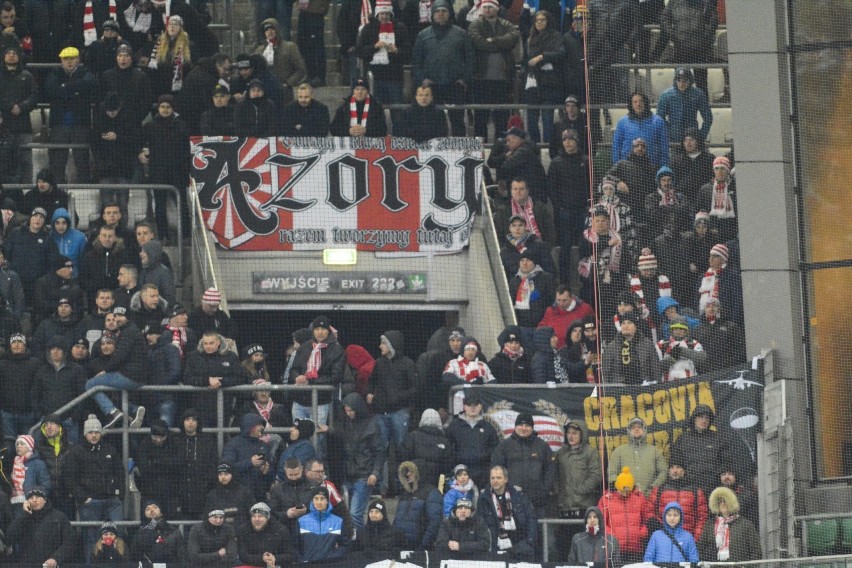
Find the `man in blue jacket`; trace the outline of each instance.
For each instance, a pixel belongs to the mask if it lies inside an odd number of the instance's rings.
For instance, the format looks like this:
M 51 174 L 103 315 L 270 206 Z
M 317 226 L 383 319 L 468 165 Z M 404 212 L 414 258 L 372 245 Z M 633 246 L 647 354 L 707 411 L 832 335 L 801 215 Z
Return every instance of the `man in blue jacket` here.
M 657 108 L 657 114 L 665 121 L 669 140 L 678 141 L 683 140 L 686 131 L 692 128 L 698 128 L 697 115 L 701 114 L 702 122 L 700 133 L 702 140 L 706 140 L 709 134 L 713 119 L 707 96 L 704 91 L 694 86 L 694 79 L 692 71 L 684 66 L 676 69 L 672 88 L 668 88 L 661 94 Z
M 315 492 L 309 505 L 309 513 L 299 518 L 300 540 L 300 561 L 305 562 L 319 562 L 339 559 L 345 556 L 348 551 L 346 540 L 342 535 L 343 521 L 340 517 L 332 513 L 333 507 L 329 501 L 328 489 L 320 486 Z
M 508 554 L 514 561 L 535 562 L 538 529 L 536 514 L 530 501 L 519 488 L 509 485 L 509 474 L 505 467 L 499 465 L 491 468 L 490 477 L 490 487 L 480 494 L 477 509 L 477 515 L 484 520 L 491 533 L 491 552 Z

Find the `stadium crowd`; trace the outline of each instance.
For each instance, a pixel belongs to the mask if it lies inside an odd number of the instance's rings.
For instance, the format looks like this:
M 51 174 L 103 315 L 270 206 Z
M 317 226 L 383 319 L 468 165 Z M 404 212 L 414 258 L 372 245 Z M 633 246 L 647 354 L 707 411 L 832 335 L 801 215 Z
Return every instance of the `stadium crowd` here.
M 77 181 L 120 185 L 142 181 L 187 187 L 191 135 L 286 136 L 406 136 L 418 141 L 468 132 L 487 139 L 489 119 L 498 133 L 488 160 L 495 228 L 505 238 L 501 254 L 518 323 L 499 332 L 500 351 L 488 360 L 476 339 L 452 324 L 435 331 L 425 352 L 407 355 L 402 332 L 390 330 L 378 337 L 379 358 L 361 345 L 341 345 L 331 321 L 321 314 L 293 333 L 282 375 L 271 377 L 264 347 L 256 342 L 237 349 L 237 331 L 214 287 L 197 296 L 194 309 L 181 305 L 162 240 L 169 238 L 164 194 L 156 194 L 152 221 L 129 222 L 126 192 L 104 190 L 99 218 L 81 233 L 64 190 L 68 152 L 54 147 L 32 190 L 0 195 L 0 416 L 3 428 L 5 485 L 0 496 L 1 564 L 158 563 L 226 567 L 333 561 L 405 550 L 433 550 L 448 558 L 482 558 L 491 553 L 520 561 L 540 560 L 543 538 L 537 519 L 551 517 L 582 521 L 557 530 L 554 554 L 574 565 L 589 562 L 744 560 L 760 558 L 753 461 L 739 441 L 713 429 L 713 409 L 699 405 L 668 458 L 647 441 L 647 425 L 637 418 L 628 424 L 629 442 L 612 452 L 605 472 L 583 421 L 571 420 L 564 427 L 565 444 L 557 452 L 537 436 L 532 415 L 521 413 L 507 438 L 486 416 L 480 395 L 468 390 L 457 410 L 447 402 L 452 385 L 604 382 L 635 385 L 677 380 L 744 361 L 733 155 L 714 157 L 703 145 L 712 123 L 705 70 L 690 71 L 688 64 L 709 62 L 719 19 L 716 0 L 537 2 L 482 0 L 459 9 L 444 0 L 343 0 L 335 25 L 351 93 L 332 114 L 314 95 L 326 82 L 325 26 L 329 0 L 256 1 L 257 48 L 236 58 L 220 52 L 205 0 L 33 1 L 0 4 L 3 68 L 0 74 L 0 183 L 31 183 L 32 110 L 41 102 L 50 104 L 49 142 L 89 144 L 91 150 L 73 149 Z M 653 113 L 647 95 L 628 92 L 627 71 L 611 63 L 662 61 L 680 65 Z M 584 111 L 589 81 L 589 103 L 626 103 L 629 113 L 615 127 L 610 171 L 593 177 L 589 159 L 602 144 L 601 124 Z M 435 105 L 498 104 L 514 102 L 560 106 L 560 119 L 532 111 L 526 127 L 507 111 L 439 109 Z M 221 449 L 204 427 L 216 425 L 216 390 L 251 383 L 260 390 L 225 395 L 226 422 L 242 429 Z M 79 394 L 101 385 L 131 392 L 131 416 L 125 416 L 112 393 L 99 392 L 83 405 L 69 405 Z M 150 434 L 132 436 L 130 463 L 123 463 L 113 434 L 122 426 L 150 428 Z M 134 531 L 122 526 L 126 491 L 141 493 L 141 523 Z M 386 123 L 383 104 L 403 104 L 403 78 L 410 64 L 415 100 Z M 318 414 L 313 415 L 309 391 L 264 391 L 271 384 L 336 386 L 319 394 Z M 178 383 L 202 388 L 179 393 L 138 388 Z M 652 50 L 647 24 L 657 23 L 662 33 Z M 61 67 L 28 71 L 28 63 L 56 63 Z M 76 520 L 102 522 L 101 527 L 72 528 Z M 173 521 L 202 521 L 184 532 Z M 296 43 L 290 40 L 294 6 L 297 14 Z M 537 143 L 548 145 L 549 165 Z

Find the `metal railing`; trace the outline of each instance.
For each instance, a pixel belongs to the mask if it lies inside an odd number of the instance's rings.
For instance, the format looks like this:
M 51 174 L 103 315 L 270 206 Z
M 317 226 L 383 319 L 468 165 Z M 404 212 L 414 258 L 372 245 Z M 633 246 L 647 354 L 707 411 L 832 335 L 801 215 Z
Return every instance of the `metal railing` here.
M 549 529 L 555 525 L 583 525 L 586 521 L 583 519 L 572 519 L 550 518 L 543 519 L 538 519 L 538 523 L 541 525 L 543 549 L 542 554 L 543 563 L 549 562 L 549 543 Z
M 794 523 L 800 523 L 801 529 L 801 545 L 803 554 L 809 554 L 808 529 L 808 525 L 810 521 L 824 521 L 846 519 L 852 518 L 852 512 L 848 512 L 846 513 L 824 513 L 796 516 L 792 519 Z

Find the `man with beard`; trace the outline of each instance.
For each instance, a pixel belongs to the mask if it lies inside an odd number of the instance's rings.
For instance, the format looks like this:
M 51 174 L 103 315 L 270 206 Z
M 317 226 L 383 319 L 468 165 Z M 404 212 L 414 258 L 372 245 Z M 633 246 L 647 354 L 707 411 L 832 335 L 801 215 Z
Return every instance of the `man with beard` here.
M 337 110 L 330 126 L 331 135 L 342 137 L 383 137 L 387 135 L 387 127 L 384 117 L 384 107 L 378 99 L 370 95 L 367 84 L 362 78 L 356 82 L 350 97 L 345 98 Z
M 149 501 L 144 503 L 143 516 L 141 520 L 141 526 L 134 536 L 131 545 L 131 557 L 134 561 L 182 565 L 187 561 L 185 543 L 179 526 L 169 524 L 156 501 Z
M 271 507 L 278 519 L 285 523 L 291 534 L 298 534 L 298 518 L 308 513 L 308 505 L 312 496 L 311 488 L 313 484 L 304 474 L 305 467 L 294 457 L 284 461 L 283 470 L 286 478 L 275 484 L 270 492 L 269 502 Z M 316 463 L 311 463 L 311 467 L 316 467 Z
M 305 81 L 297 87 L 296 96 L 296 101 L 290 103 L 284 107 L 282 113 L 281 136 L 298 136 L 302 137 L 313 136 L 326 137 L 329 133 L 329 112 L 327 107 L 319 101 L 313 98 L 313 87 Z
M 610 343 L 603 349 L 602 362 L 603 381 L 607 383 L 621 383 L 633 385 L 645 384 L 658 381 L 662 378 L 659 359 L 652 341 L 641 334 L 638 330 L 637 325 L 640 317 L 634 312 L 626 312 L 620 315 L 621 329 Z
M 288 566 L 293 560 L 293 555 L 291 551 L 293 547 L 290 531 L 275 519 L 271 518 L 271 509 L 265 502 L 258 502 L 251 507 L 250 514 L 250 523 L 240 528 L 237 533 L 237 542 L 240 561 L 246 565 L 255 566 Z
M 41 565 L 47 568 L 55 568 L 61 563 L 73 561 L 77 540 L 76 535 L 67 517 L 48 503 L 46 489 L 40 486 L 35 486 L 27 492 L 22 514 L 15 519 L 8 528 L 4 539 L 5 543 L 16 547 L 16 562 L 26 565 Z

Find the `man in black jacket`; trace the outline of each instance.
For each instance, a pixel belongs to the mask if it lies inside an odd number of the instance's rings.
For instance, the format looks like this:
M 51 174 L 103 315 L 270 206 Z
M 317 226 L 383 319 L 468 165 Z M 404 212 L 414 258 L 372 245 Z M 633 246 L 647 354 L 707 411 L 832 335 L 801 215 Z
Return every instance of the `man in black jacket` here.
M 497 553 L 506 553 L 515 561 L 535 562 L 538 529 L 536 515 L 528 498 L 516 487 L 509 485 L 509 473 L 504 466 L 493 466 L 490 473 L 490 486 L 480 494 L 476 513 L 484 520 L 491 533 L 491 551 Z
M 216 483 L 216 468 L 218 457 L 218 451 L 215 438 L 211 435 L 203 433 L 200 414 L 196 410 L 189 408 L 183 412 L 181 424 L 182 432 L 176 436 L 177 458 L 181 463 L 181 469 L 179 507 L 183 518 L 199 518 L 203 513 L 205 500 L 208 493 Z
M 485 487 L 489 479 L 489 473 L 488 469 L 492 454 L 499 444 L 502 437 L 491 423 L 482 416 L 483 405 L 480 395 L 474 390 L 469 389 L 465 392 L 463 412 L 454 418 L 447 429 L 447 436 L 456 449 L 456 463 L 467 464 L 470 477 L 478 487 Z
M 10 45 L 5 48 L 3 56 L 3 68 L 0 72 L 0 112 L 2 112 L 4 124 L 14 136 L 14 144 L 17 149 L 16 155 L 17 169 L 13 180 L 18 183 L 30 183 L 33 172 L 32 155 L 32 150 L 21 146 L 32 142 L 33 132 L 30 113 L 35 107 L 38 101 L 38 89 L 32 74 L 24 68 L 21 58 L 20 46 Z
M 16 545 L 16 562 L 25 565 L 55 568 L 59 564 L 73 560 L 77 541 L 75 532 L 66 516 L 51 506 L 47 501 L 47 491 L 42 486 L 35 486 L 27 492 L 27 500 L 23 505 L 24 512 L 13 521 L 6 532 L 5 541 L 6 545 Z
M 330 126 L 331 135 L 341 137 L 383 137 L 387 135 L 387 127 L 384 115 L 384 107 L 378 99 L 370 94 L 366 83 L 363 79 L 359 79 L 354 86 L 351 96 L 344 98 L 337 110 Z
M 296 100 L 283 108 L 282 113 L 281 135 L 304 137 L 312 136 L 325 137 L 329 135 L 329 125 L 330 121 L 328 108 L 321 102 L 313 98 L 313 87 L 305 81 L 297 87 Z
M 258 502 L 251 507 L 250 514 L 250 523 L 239 528 L 237 532 L 237 542 L 240 561 L 250 566 L 288 566 L 293 560 L 293 542 L 290 531 L 275 519 L 271 518 L 271 509 L 266 503 Z
M 439 110 L 435 105 L 431 85 L 422 85 L 417 87 L 415 95 L 415 102 L 408 108 L 403 111 L 399 123 L 394 132 L 394 136 L 411 138 L 417 142 L 421 142 L 435 138 L 448 136 L 447 118 L 443 110 Z
M 284 466 L 285 479 L 275 484 L 270 493 L 270 505 L 272 510 L 281 522 L 285 524 L 292 534 L 298 534 L 299 530 L 298 518 L 308 513 L 308 507 L 313 495 L 313 483 L 304 476 L 304 466 L 294 457 L 285 461 Z

